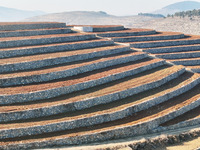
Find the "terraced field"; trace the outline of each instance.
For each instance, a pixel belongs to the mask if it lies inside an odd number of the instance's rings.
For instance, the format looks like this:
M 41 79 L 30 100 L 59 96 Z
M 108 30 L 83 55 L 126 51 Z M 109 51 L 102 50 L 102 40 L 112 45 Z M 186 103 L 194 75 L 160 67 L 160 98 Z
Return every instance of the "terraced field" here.
M 130 44 L 130 47 L 135 50 L 140 51 L 146 52 L 155 57 L 164 59 L 174 64 L 178 65 L 182 65 L 186 66 L 189 70 L 199 73 L 200 73 L 200 56 L 199 52 L 200 48 L 200 36 L 194 35 L 185 35 L 181 33 L 173 32 L 153 32 L 145 33 L 149 31 L 148 30 L 140 29 L 138 29 L 138 31 L 145 30 L 142 32 L 146 34 L 142 35 L 144 34 L 131 34 L 131 30 L 136 30 L 134 29 L 125 29 L 121 30 L 108 32 L 95 32 L 98 36 L 105 37 L 109 38 L 115 42 L 126 43 Z M 130 31 L 129 34 L 121 34 L 121 35 L 118 33 L 123 33 L 127 31 Z
M 71 26 L 67 27 L 60 23 L 15 23 L 11 24 L 0 24 L 0 66 L 0 149 L 23 149 L 44 148 L 85 144 L 116 139 L 120 139 L 144 134 L 193 125 L 199 124 L 199 114 L 197 110 L 200 106 L 200 74 L 187 70 L 183 65 L 176 65 L 167 62 L 159 57 L 157 58 L 148 54 L 151 50 L 149 44 L 153 47 L 156 45 L 174 46 L 178 43 L 184 45 L 195 44 L 196 50 L 200 38 L 196 37 L 187 37 L 180 33 L 173 33 L 169 32 L 161 33 L 147 29 L 126 29 L 122 26 L 92 26 L 93 32 L 88 33 L 84 32 L 78 32 Z M 196 53 L 187 56 L 197 55 Z M 147 49 L 138 49 L 143 47 Z M 186 114 L 187 117 L 181 117 Z M 130 43 L 131 48 L 127 43 Z

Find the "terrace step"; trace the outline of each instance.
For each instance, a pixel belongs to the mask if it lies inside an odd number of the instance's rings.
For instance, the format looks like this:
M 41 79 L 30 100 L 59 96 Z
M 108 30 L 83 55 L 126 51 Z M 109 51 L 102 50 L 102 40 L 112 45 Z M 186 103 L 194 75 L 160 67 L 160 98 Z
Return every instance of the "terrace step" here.
M 160 132 L 168 130 L 173 130 L 182 128 L 190 126 L 199 125 L 200 121 L 200 107 L 198 104 L 198 106 L 180 115 L 165 122 L 161 124 L 160 125 L 158 128 L 153 129 L 153 132 Z M 197 88 L 190 92 L 195 92 L 199 90 Z M 197 95 L 197 97 L 200 97 L 200 95 Z M 196 86 L 199 88 L 200 86 Z
M 17 37 L 30 36 L 43 35 L 58 34 L 63 34 L 72 33 L 73 31 L 71 29 L 67 28 L 52 28 L 50 29 L 39 29 L 29 30 L 25 30 L 9 31 L 0 31 L 0 38 L 11 37 Z
M 0 31 L 6 31 L 21 30 L 37 29 L 57 28 L 65 28 L 66 26 L 66 24 L 65 23 L 51 22 L 9 22 L 7 23 L 0 23 Z
M 8 23 L 0 23 L 0 149 L 28 149 L 61 146 L 77 145 L 122 138 L 166 130 L 200 123 L 200 118 L 197 114 L 192 117 L 190 111 L 200 107 L 200 74 L 187 71 L 183 65 L 179 66 L 168 63 L 163 59 L 152 59 L 157 55 L 163 57 L 169 61 L 182 64 L 187 63 L 189 69 L 198 69 L 200 60 L 200 36 L 190 36 L 179 33 L 159 33 L 154 30 L 144 29 L 126 29 L 122 26 L 104 26 L 94 25 L 92 33 L 76 33 L 64 25 L 63 27 L 56 27 L 59 23 L 53 23 L 50 28 L 46 27 L 51 23 L 10 23 L 15 31 L 2 31 L 1 25 L 5 25 Z M 188 112 L 189 116 L 182 124 L 178 118 Z M 121 41 L 126 43 L 115 43 L 112 39 Z M 158 54 L 149 56 L 146 52 L 150 52 Z M 169 124 L 173 119 L 177 119 L 175 124 Z M 29 29 L 32 24 L 34 29 Z M 25 28 L 20 30 L 20 25 Z M 129 48 L 130 43 L 133 48 Z
M 189 37 L 189 36 L 182 39 L 168 40 L 155 41 L 137 42 L 131 42 L 130 45 L 131 47 L 136 48 L 150 48 L 161 47 L 172 46 L 183 45 L 187 45 L 200 44 L 200 38 L 199 36 L 195 36 Z
M 75 50 L 79 49 L 94 48 L 103 46 L 107 46 L 114 45 L 114 42 L 109 40 L 103 39 L 94 39 L 96 40 L 81 41 L 65 43 L 53 44 L 42 45 L 34 46 L 28 46 L 13 48 L 0 49 L 0 58 L 7 58 L 21 56 L 31 55 L 47 53 L 59 52 Z
M 18 149 L 41 148 L 47 147 L 69 145 L 80 144 L 84 144 L 94 142 L 103 141 L 128 137 L 143 134 L 148 132 L 152 129 L 159 126 L 161 124 L 197 107 L 200 105 L 199 101 L 200 101 L 199 95 L 200 91 L 200 85 L 198 85 L 191 90 L 169 100 L 152 107 L 139 113 L 135 113 L 128 117 L 121 119 L 100 124 L 87 127 L 83 127 L 70 130 L 61 131 L 48 133 L 44 133 L 39 135 L 31 136 L 27 136 L 15 138 L 10 138 L 2 140 L 1 139 L 0 146 L 1 149 L 11 149 L 13 148 Z
M 172 129 L 180 128 L 188 126 L 196 125 L 200 123 L 200 106 L 197 107 L 179 116 L 164 123 L 159 126 L 164 127 L 164 130 L 169 129 L 167 130 Z
M 145 52 L 152 53 L 152 54 L 163 53 L 167 53 L 180 52 L 195 51 L 200 51 L 200 44 L 194 44 L 190 45 L 183 45 L 169 46 L 159 47 L 151 48 L 147 48 L 141 49 Z
M 0 38 L 0 48 L 7 48 L 18 47 L 27 46 L 38 45 L 47 44 L 58 43 L 69 42 L 82 41 L 94 39 L 98 39 L 97 38 L 95 35 L 95 34 L 75 33 L 70 33 L 72 34 L 62 34 L 44 35 L 32 36 L 20 37 L 16 37 Z
M 158 53 L 153 55 L 157 57 L 159 58 L 168 59 L 177 59 L 192 58 L 196 58 L 200 57 L 200 51 L 188 51 L 184 52 L 180 52 L 166 53 Z
M 86 72 L 87 69 L 92 68 L 94 71 L 90 72 L 86 75 L 87 74 L 83 74 L 76 76 L 68 78 L 65 78 L 61 80 L 56 80 L 52 82 L 48 83 L 44 83 L 33 85 L 22 86 L 16 87 L 0 88 L 1 93 L 0 98 L 0 103 L 2 104 L 9 103 L 13 103 L 25 101 L 29 101 L 41 99 L 50 98 L 69 93 L 89 88 L 95 86 L 113 81 L 123 77 L 123 75 L 112 75 L 111 77 L 112 72 L 111 70 L 111 74 L 105 74 L 105 72 L 100 72 L 103 71 L 99 69 L 99 70 L 95 71 L 95 69 L 98 68 L 103 68 L 107 69 L 104 67 L 112 66 L 118 64 L 125 63 L 142 59 L 147 57 L 148 56 L 144 53 L 138 52 L 132 53 L 124 55 L 116 56 L 116 58 L 120 58 L 117 63 L 114 59 L 113 61 L 114 57 L 107 62 L 107 64 L 102 63 L 92 64 L 91 64 L 89 68 L 87 68 L 87 66 L 82 68 L 81 72 Z
M 134 113 L 144 110 L 163 102 L 168 100 L 183 93 L 192 88 L 198 84 L 200 80 L 199 76 L 188 73 L 184 73 L 184 75 L 180 75 L 179 77 L 168 82 L 154 89 L 151 89 L 142 93 L 135 95 L 129 95 L 129 97 L 120 99 L 121 100 L 110 102 L 109 105 L 105 104 L 96 106 L 82 110 L 76 110 L 76 112 L 72 112 L 46 117 L 34 119 L 14 121 L 15 122 L 1 123 L 0 132 L 0 138 L 11 138 L 19 136 L 31 135 L 36 134 L 40 134 L 41 132 L 39 128 L 42 128 L 42 131 L 46 130 L 46 132 L 63 130 L 71 129 L 79 127 L 88 126 L 110 121 L 118 120 L 131 115 Z M 9 106 L 8 106 L 8 108 L 15 109 Z M 11 117 L 11 115 L 7 115 L 7 117 Z M 96 121 L 88 121 L 92 119 Z M 66 125 L 70 122 L 70 126 Z M 58 128 L 52 127 L 56 125 Z M 182 89 L 186 89 L 183 92 Z M 23 132 L 24 129 L 27 132 Z M 22 107 L 27 107 L 28 105 Z M 24 115 L 21 111 L 20 113 Z M 10 113 L 14 110 L 11 110 Z M 81 117 L 82 119 L 80 123 Z M 37 129 L 37 133 L 35 132 Z M 17 109 L 17 107 L 14 108 Z M 36 116 L 39 117 L 41 116 Z
M 67 112 L 72 111 L 79 110 L 91 107 L 100 104 L 104 103 L 108 103 L 110 102 L 110 98 L 100 101 L 94 101 L 95 99 L 96 98 L 89 98 L 89 96 L 94 95 L 103 92 L 104 89 L 111 89 L 111 87 L 115 87 L 114 85 L 119 84 L 117 83 L 121 81 L 125 82 L 126 80 L 122 78 L 114 82 L 107 83 L 106 85 L 99 85 L 98 87 L 94 87 L 87 90 L 82 91 L 70 94 L 74 96 L 66 95 L 62 96 L 59 98 L 52 98 L 52 100 L 45 100 L 34 102 L 31 103 L 31 105 L 26 103 L 22 104 L 18 104 L 11 106 L 2 106 L 1 109 L 0 114 L 1 118 L 0 122 L 10 121 L 15 120 L 33 118 L 43 116 L 53 115 L 54 114 Z M 131 75 L 125 74 L 126 73 L 132 73 L 132 77 L 134 74 L 137 78 L 136 74 L 155 68 L 156 68 L 163 65 L 163 61 L 159 60 L 150 60 L 148 61 L 143 61 L 137 64 L 135 63 L 130 64 L 113 69 L 115 75 L 124 73 L 124 78 L 128 78 L 132 79 Z M 43 113 L 39 114 L 37 113 L 37 116 L 35 116 L 36 112 L 37 110 L 37 112 L 42 111 Z M 51 112 L 49 113 L 44 113 L 44 109 L 49 111 Z M 49 107 L 45 108 L 46 106 L 44 105 L 48 104 L 49 102 Z M 69 105 L 75 105 L 72 107 L 66 107 Z M 85 104 L 83 106 L 79 105 L 79 103 Z M 125 69 L 124 70 L 120 72 L 120 71 L 123 67 Z M 64 99 L 67 102 L 64 106 Z M 88 104 L 88 103 L 93 101 L 95 103 Z M 54 111 L 49 110 L 53 109 Z M 61 101 L 60 105 L 59 101 Z
M 93 28 L 93 32 L 100 32 L 115 31 L 124 30 L 124 26 L 118 25 L 106 25 L 102 26 L 94 25 L 91 27 Z
M 112 46 L 104 47 L 90 49 L 86 49 L 70 51 L 53 53 L 47 54 L 43 54 L 30 56 L 13 58 L 1 59 L 0 66 L 0 73 L 12 72 L 16 71 L 25 70 L 30 70 L 34 69 L 39 68 L 50 66 L 67 63 L 83 60 L 89 59 L 97 57 L 107 56 L 110 55 L 124 52 L 131 51 L 129 47 L 120 45 L 116 45 Z
M 200 65 L 197 65 L 193 66 L 187 66 L 187 69 L 188 67 L 191 71 L 195 72 L 200 73 Z
M 148 35 L 155 34 L 156 32 L 155 30 L 147 29 L 136 29 L 132 28 L 134 29 L 127 29 L 119 31 L 102 32 L 94 32 L 92 33 L 96 33 L 97 36 L 104 37 L 120 37 L 129 36 L 133 36 Z
M 35 70 L 20 72 L 5 74 L 1 74 L 0 77 L 0 87 L 3 87 L 17 85 L 23 85 L 32 83 L 45 82 L 64 78 L 69 77 L 83 73 L 84 73 L 113 66 L 129 62 L 138 60 L 147 57 L 147 55 L 143 53 L 134 53 L 129 51 L 125 52 L 117 54 L 118 55 L 110 55 L 106 57 L 104 56 L 86 60 L 82 61 L 78 61 L 76 62 L 63 64 L 62 66 L 57 66 L 57 65 L 46 68 L 43 68 Z M 128 50 L 130 49 L 125 49 Z
M 191 66 L 200 65 L 200 58 L 189 58 L 185 59 L 170 59 L 170 63 L 171 62 L 177 65 Z
M 88 32 L 89 29 L 90 31 L 91 32 L 101 32 L 116 31 L 123 30 L 125 29 L 124 26 L 120 25 L 72 25 L 72 27 L 76 30 L 82 31 L 84 32 Z
M 142 81 L 143 83 L 144 77 L 138 76 L 140 77 L 132 77 L 127 80 L 120 82 L 111 86 L 107 85 L 106 86 L 106 87 L 99 90 L 95 90 L 94 92 L 86 94 L 83 96 L 76 98 L 76 97 L 71 98 L 73 99 L 75 98 L 75 101 L 79 103 L 78 105 L 82 110 L 85 105 L 86 108 L 92 103 L 93 106 L 98 105 L 98 101 L 97 104 L 93 104 L 96 100 L 91 100 L 94 99 L 101 99 L 101 101 L 104 99 L 106 100 L 110 97 L 115 97 L 120 94 L 120 98 L 115 98 L 115 101 L 138 93 L 139 92 L 132 91 L 135 90 L 138 85 L 139 87 Z M 124 117 L 117 118 L 115 113 L 119 114 L 121 112 L 119 111 L 115 111 L 120 109 L 115 108 L 114 111 L 108 112 L 107 113 L 99 111 L 99 112 L 90 113 L 82 115 L 80 115 L 72 117 L 66 117 L 61 121 L 62 120 L 55 120 L 56 126 L 60 126 L 60 122 L 64 123 L 63 121 L 66 121 L 65 125 L 66 129 L 69 129 L 81 127 L 90 125 L 102 123 L 104 122 L 103 120 L 105 120 L 105 122 L 119 119 L 123 118 Z M 167 77 L 168 77 L 176 72 L 178 68 L 172 67 L 168 67 L 164 69 L 155 70 L 155 72 L 148 74 L 145 76 L 150 81 L 144 82 L 151 84 L 152 81 L 156 82 L 156 80 L 162 80 Z M 29 124 L 36 126 L 37 126 L 37 129 L 31 131 L 40 130 L 38 129 L 42 127 L 44 133 L 44 131 L 45 127 L 40 125 L 46 124 L 48 122 L 39 120 L 39 121 L 34 124 L 28 123 L 22 123 L 18 124 L 18 125 L 14 123 L 13 126 L 11 124 L 11 128 L 9 128 L 9 125 L 1 125 L 0 129 L 6 128 L 12 129 L 13 127 L 17 128 L 29 126 L 28 127 L 27 131 L 31 129 L 30 128 Z M 66 105 L 63 107 L 66 107 L 69 102 L 74 102 L 74 100 L 66 99 L 67 100 L 58 101 L 52 103 L 44 104 L 42 103 L 40 107 L 46 108 L 51 106 L 50 110 L 47 111 L 51 112 L 55 110 L 55 106 L 62 105 Z M 85 98 L 94 102 L 85 102 L 88 104 L 83 104 L 85 103 L 78 100 L 81 99 L 81 101 L 85 100 Z M 101 122 L 99 117 L 107 118 L 105 117 L 109 115 L 109 118 L 114 118 L 110 120 L 107 119 L 103 119 Z M 76 106 L 78 104 L 73 104 L 76 109 L 79 110 Z M 171 72 L 166 75 L 166 74 L 170 69 Z M 21 136 L 27 135 L 27 132 L 23 132 L 25 134 Z M 156 86 L 154 85 L 150 87 L 154 88 Z M 94 122 L 91 120 L 100 120 Z M 155 74 L 159 74 L 159 76 L 155 76 Z M 69 122 L 70 126 L 66 125 Z M 162 72 L 166 73 L 165 74 L 160 73 Z M 157 88 L 160 85 L 156 85 Z M 82 122 L 80 124 L 80 118 Z M 31 135 L 35 133 L 33 133 L 28 134 Z M 127 112 L 122 116 L 126 115 Z M 22 132 L 21 131 L 18 130 L 18 132 Z M 49 128 L 52 125 L 48 126 Z M 112 102 L 111 100 L 108 102 Z M 52 110 L 52 106 L 54 107 Z M 169 78 L 168 81 L 170 80 Z M 135 82 L 137 81 L 138 83 Z M 129 84 L 126 83 L 128 82 Z M 38 115 L 38 110 L 37 113 Z M 95 114 L 95 119 L 94 117 Z
M 111 39 L 115 42 L 132 42 L 147 41 L 163 40 L 179 39 L 186 37 L 185 36 L 185 35 L 181 33 L 171 32 L 160 32 L 162 33 L 153 34 L 153 35 L 137 36 L 133 36 L 119 37 L 115 37 Z

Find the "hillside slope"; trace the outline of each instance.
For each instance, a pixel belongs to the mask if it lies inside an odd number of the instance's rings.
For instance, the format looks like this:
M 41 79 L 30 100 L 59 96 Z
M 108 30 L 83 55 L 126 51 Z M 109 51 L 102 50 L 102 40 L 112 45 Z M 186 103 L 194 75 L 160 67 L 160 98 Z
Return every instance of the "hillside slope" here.
M 16 9 L 4 7 L 0 7 L 0 21 L 3 22 L 17 21 L 22 20 L 26 18 L 35 16 L 40 15 L 46 14 L 44 12 L 40 11 L 28 11 Z
M 197 58 L 195 60 L 199 60 L 200 38 L 194 36 L 188 37 L 181 33 L 163 32 L 163 33 L 149 29 L 125 28 L 119 25 L 111 26 L 90 26 L 94 32 L 77 32 L 77 26 L 66 27 L 65 23 L 51 23 L 47 22 L 33 23 L 21 22 L 19 23 L 1 23 L 0 26 L 1 41 L 0 46 L 0 113 L 0 149 L 5 150 L 12 149 L 17 150 L 26 149 L 49 148 L 63 146 L 81 145 L 105 141 L 121 139 L 152 133 L 159 133 L 167 130 L 184 128 L 193 125 L 199 125 L 200 121 L 200 115 L 198 110 L 200 110 L 200 77 L 198 73 L 189 72 L 183 65 L 174 65 L 163 59 L 157 58 L 150 56 L 151 51 L 159 48 L 162 53 L 166 52 L 166 47 L 175 46 L 176 53 L 184 45 L 184 50 L 194 48 L 197 52 L 193 52 Z M 189 58 L 188 63 L 191 62 L 195 65 L 200 65 L 193 62 L 194 58 Z
M 160 18 L 141 23 L 137 23 L 133 25 L 135 26 L 131 26 L 129 27 L 145 28 L 149 28 L 154 29 L 160 31 L 169 31 L 182 32 L 186 34 L 200 35 L 200 29 L 199 31 L 200 25 L 199 23 L 200 19 L 200 18 L 196 17 L 194 17 L 191 19 L 188 17 L 183 18 L 177 17 L 173 17 L 175 18 L 168 17 L 170 18 Z
M 44 22 L 42 21 L 60 22 L 66 22 L 66 24 L 71 25 L 75 25 L 73 24 L 80 25 L 114 25 L 119 24 L 127 26 L 131 26 L 135 24 L 136 23 L 142 23 L 156 18 L 152 17 L 142 16 L 124 16 L 118 17 L 120 16 L 115 16 L 104 13 L 106 12 L 82 11 L 72 11 L 74 12 L 70 12 L 56 13 L 50 14 L 34 17 L 29 18 L 22 21 L 28 22 L 26 21 L 36 22 L 34 21 Z
M 184 1 L 182 2 L 178 2 L 167 6 L 161 9 L 154 12 L 153 13 L 165 15 L 165 16 L 169 14 L 174 14 L 176 12 L 191 10 L 195 9 L 199 9 L 200 7 L 200 3 L 195 1 Z

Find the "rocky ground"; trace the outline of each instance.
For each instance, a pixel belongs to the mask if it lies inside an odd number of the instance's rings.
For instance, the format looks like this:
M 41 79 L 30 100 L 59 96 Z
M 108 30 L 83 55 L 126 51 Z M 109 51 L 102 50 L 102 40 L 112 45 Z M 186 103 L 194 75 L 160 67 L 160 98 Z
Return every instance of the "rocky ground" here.
M 147 28 L 154 29 L 160 31 L 169 31 L 182 32 L 186 34 L 200 35 L 200 18 L 198 17 L 188 18 L 190 17 L 181 18 L 177 17 L 171 18 L 171 17 L 169 18 L 159 18 L 145 21 L 133 24 L 130 26 L 128 27 L 141 28 Z
M 188 34 L 200 35 L 200 17 L 186 17 L 182 18 L 178 17 L 157 18 L 153 17 L 136 15 L 130 16 L 116 16 L 110 15 L 104 12 L 84 11 L 75 11 L 73 12 L 68 12 L 49 14 L 33 17 L 22 20 L 24 22 L 30 21 L 33 22 L 42 22 L 46 21 L 55 22 L 64 22 L 68 25 L 123 25 L 127 27 L 140 28 L 147 28 L 154 29 L 162 31 L 169 31 L 182 32 Z

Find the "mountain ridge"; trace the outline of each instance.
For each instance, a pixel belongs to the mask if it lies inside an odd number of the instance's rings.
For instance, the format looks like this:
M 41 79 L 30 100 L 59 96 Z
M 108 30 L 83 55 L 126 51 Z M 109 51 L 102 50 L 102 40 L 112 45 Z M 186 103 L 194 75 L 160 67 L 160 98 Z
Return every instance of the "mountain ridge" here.
M 139 16 L 135 15 L 131 16 L 116 16 L 105 13 L 107 12 L 100 11 L 94 12 L 96 11 L 69 11 L 71 12 L 67 12 L 48 14 L 40 16 L 33 17 L 22 20 L 22 21 L 27 22 L 27 21 L 36 22 L 34 21 L 41 22 L 64 22 L 68 25 L 114 25 L 118 24 L 127 25 L 132 25 L 135 21 L 140 22 L 145 20 L 151 20 L 152 18 L 153 17 L 145 16 Z
M 194 1 L 184 1 L 180 2 L 174 3 L 164 7 L 161 9 L 157 10 L 151 13 L 159 14 L 163 14 L 161 15 L 167 16 L 169 13 L 170 15 L 173 14 L 177 12 L 190 10 L 199 9 L 200 9 L 200 2 Z
M 0 21 L 3 22 L 7 22 L 16 21 L 23 20 L 23 19 L 31 17 L 45 14 L 45 12 L 41 11 L 32 11 L 22 10 L 13 8 L 3 7 L 5 6 L 0 6 Z

